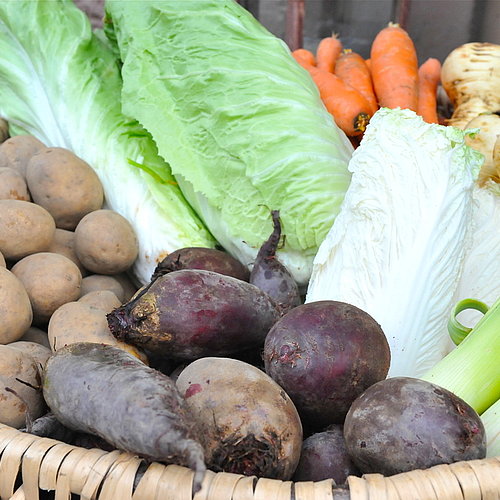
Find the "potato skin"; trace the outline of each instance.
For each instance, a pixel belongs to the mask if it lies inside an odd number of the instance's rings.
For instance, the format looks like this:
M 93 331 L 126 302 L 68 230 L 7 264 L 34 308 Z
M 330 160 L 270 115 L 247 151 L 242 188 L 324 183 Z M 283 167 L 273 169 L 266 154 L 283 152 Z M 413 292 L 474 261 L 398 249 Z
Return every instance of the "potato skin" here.
M 50 348 L 35 342 L 24 341 L 18 340 L 7 345 L 13 348 L 18 349 L 30 355 L 35 361 L 40 368 L 44 368 L 43 367 L 48 359 L 52 354 Z
M 30 301 L 29 296 L 21 280 L 13 273 L 5 267 L 0 267 L 0 344 L 7 344 L 15 341 L 21 338 L 31 325 L 33 317 L 32 307 Z
M 348 451 L 353 461 L 363 473 L 380 473 L 388 476 L 415 469 L 424 469 L 436 465 L 484 458 L 486 453 L 485 431 L 481 419 L 469 405 L 449 391 L 427 381 L 408 377 L 394 377 L 378 382 L 370 387 L 354 401 L 345 419 L 344 434 Z
M 298 463 L 302 442 L 302 427 L 298 413 L 290 398 L 273 380 L 260 370 L 242 361 L 229 358 L 205 357 L 190 363 L 178 376 L 176 384 L 185 401 L 196 424 L 200 438 L 204 447 L 207 466 L 212 470 L 286 480 L 290 479 Z
M 127 271 L 133 264 L 138 254 L 138 241 L 134 230 L 129 221 L 115 211 L 107 209 L 102 209 L 91 212 L 82 218 L 75 230 L 75 250 L 79 259 L 86 268 L 93 273 L 111 275 Z
M 0 423 L 19 429 L 25 425 L 27 412 L 32 419 L 40 417 L 46 409 L 41 390 L 40 385 L 40 372 L 33 357 L 19 349 L 5 345 L 0 345 Z M 15 394 L 10 391 L 15 391 Z
M 55 231 L 55 222 L 53 218 L 47 210 L 40 206 L 30 202 L 22 200 L 0 200 L 0 249 L 5 259 L 16 261 L 21 259 L 26 256 L 39 252 L 43 252 L 48 249 L 53 239 Z
M 34 202 L 46 208 L 53 217 L 57 227 L 69 230 L 74 230 L 79 222 L 85 215 L 102 207 L 104 196 L 103 187 L 95 171 L 83 160 L 78 157 L 72 152 L 63 148 L 45 148 L 34 154 L 28 163 L 26 174 L 28 187 Z
M 100 309 L 106 313 L 110 312 L 121 305 L 121 302 L 115 294 L 109 290 L 96 290 L 87 293 L 81 296 L 78 300 L 78 302 L 87 304 L 98 309 Z M 107 321 L 106 324 L 107 327 Z
M 63 255 L 73 261 L 78 267 L 83 277 L 88 276 L 88 272 L 78 258 L 75 251 L 75 232 L 56 227 L 53 239 L 47 251 L 53 253 L 57 253 Z
M 2 253 L 0 251 L 0 267 L 4 267 L 5 269 L 6 265 L 6 262 L 4 257 Z
M 81 294 L 82 296 L 95 291 L 102 291 L 106 290 L 114 293 L 119 300 L 121 304 L 125 301 L 125 293 L 122 285 L 118 279 L 114 276 L 108 275 L 91 274 L 83 277 L 81 288 Z
M 82 277 L 80 271 L 74 262 L 62 255 L 48 252 L 41 252 L 23 258 L 12 267 L 12 272 L 20 279 L 29 295 L 33 310 L 33 324 L 46 324 L 56 309 L 64 303 L 79 299 Z
M 31 197 L 25 180 L 21 173 L 12 168 L 0 167 L 0 199 L 15 199 L 27 201 L 31 201 Z
M 133 346 L 117 340 L 111 333 L 108 327 L 106 317 L 106 311 L 102 309 L 81 301 L 75 301 L 63 304 L 54 312 L 49 321 L 48 328 L 48 338 L 52 351 L 55 352 L 66 346 L 80 342 L 100 343 L 114 346 L 122 349 L 128 352 L 147 364 L 147 359 L 143 353 Z
M 13 168 L 19 172 L 25 179 L 28 163 L 32 156 L 45 147 L 44 144 L 33 136 L 29 135 L 17 135 L 6 140 L 0 144 L 0 167 L 6 167 Z
M 255 286 L 238 279 L 210 271 L 190 269 L 185 269 L 160 276 L 151 285 L 146 287 L 127 303 L 108 314 L 108 323 L 113 334 L 119 339 L 142 347 L 153 353 L 181 359 L 191 360 L 204 356 L 223 356 L 262 345 L 267 333 L 279 316 L 277 307 L 270 297 Z

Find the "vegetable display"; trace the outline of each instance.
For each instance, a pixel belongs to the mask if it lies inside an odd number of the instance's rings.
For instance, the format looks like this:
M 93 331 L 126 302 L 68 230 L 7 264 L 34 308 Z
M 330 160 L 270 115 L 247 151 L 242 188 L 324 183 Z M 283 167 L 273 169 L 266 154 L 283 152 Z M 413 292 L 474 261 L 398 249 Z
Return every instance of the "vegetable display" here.
M 498 457 L 500 428 L 500 124 L 496 45 L 475 43 L 457 48 L 443 64 L 433 57 L 419 64 L 410 34 L 393 22 L 379 31 L 367 60 L 344 45 L 339 34 L 324 37 L 314 50 L 290 49 L 233 0 L 153 0 L 146 2 L 106 1 L 104 30 L 92 31 L 87 18 L 70 0 L 0 2 L 0 435 L 0 472 L 22 472 L 22 484 L 14 496 L 2 475 L 0 497 L 35 497 L 36 489 L 56 489 L 55 497 L 114 495 L 216 498 L 227 485 L 233 498 L 348 498 L 366 483 L 365 498 L 377 496 L 376 484 L 405 485 L 407 475 L 382 478 L 413 470 L 416 499 L 428 487 L 431 497 L 448 495 L 441 471 L 470 470 L 481 484 L 488 474 L 483 458 Z M 27 479 L 36 462 L 47 466 L 53 451 L 67 453 L 51 482 Z M 78 476 L 82 448 L 89 448 L 91 481 Z M 480 485 L 483 498 L 500 494 L 496 481 Z M 475 81 L 490 63 L 493 86 Z M 96 465 L 110 457 L 119 461 L 104 472 Z M 21 458 L 16 435 L 30 448 Z M 423 476 L 433 484 L 421 487 Z

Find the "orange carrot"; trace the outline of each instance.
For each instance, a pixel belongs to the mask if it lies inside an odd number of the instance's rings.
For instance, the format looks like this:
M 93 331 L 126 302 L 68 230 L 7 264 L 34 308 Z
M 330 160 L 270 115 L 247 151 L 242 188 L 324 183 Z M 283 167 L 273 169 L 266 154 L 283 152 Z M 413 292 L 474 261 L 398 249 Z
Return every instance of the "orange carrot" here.
M 372 115 L 378 110 L 378 103 L 374 92 L 372 80 L 370 72 L 363 58 L 357 53 L 349 49 L 345 49 L 337 60 L 335 68 L 335 74 L 339 77 L 346 83 L 358 91 L 369 103 Z
M 310 51 L 306 49 L 300 48 L 292 52 L 292 56 L 298 61 L 300 59 L 309 64 L 313 66 L 316 66 L 316 60 L 314 54 Z
M 439 60 L 434 58 L 429 58 L 419 67 L 418 74 L 419 78 L 418 91 L 418 103 L 417 112 L 427 123 L 439 123 L 438 113 L 437 112 L 437 92 L 438 86 L 441 80 L 441 64 Z
M 336 124 L 349 136 L 355 136 L 363 134 L 371 116 L 370 111 L 370 106 L 364 97 L 357 91 L 345 83 L 337 76 L 329 72 L 299 61 L 302 66 L 308 70 L 319 91 L 321 99 L 326 108 L 332 116 Z
M 316 50 L 316 55 L 317 67 L 327 71 L 333 73 L 335 68 L 335 63 L 342 50 L 343 46 L 341 41 L 336 34 L 332 34 L 332 36 L 321 39 Z
M 365 59 L 365 63 L 371 74 L 371 59 L 369 58 L 367 59 Z
M 387 27 L 381 30 L 372 42 L 371 53 L 371 73 L 376 96 L 381 107 L 396 108 L 409 108 L 416 112 L 418 103 L 418 62 L 416 49 L 408 33 L 397 24 L 390 23 Z

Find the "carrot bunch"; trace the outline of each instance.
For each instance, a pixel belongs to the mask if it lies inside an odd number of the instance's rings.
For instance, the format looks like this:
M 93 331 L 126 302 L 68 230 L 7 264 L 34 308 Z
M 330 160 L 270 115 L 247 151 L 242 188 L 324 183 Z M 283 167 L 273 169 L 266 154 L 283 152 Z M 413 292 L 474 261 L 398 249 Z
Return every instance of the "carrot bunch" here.
M 430 58 L 419 66 L 416 48 L 409 34 L 397 24 L 391 23 L 381 30 L 373 40 L 369 58 L 365 59 L 359 54 L 343 47 L 342 41 L 335 35 L 323 38 L 318 45 L 315 53 L 302 48 L 293 52 L 293 56 L 299 64 L 307 70 L 318 87 L 321 99 L 339 127 L 350 137 L 353 144 L 357 146 L 371 117 L 381 107 L 411 109 L 429 123 L 440 123 L 437 111 L 437 92 L 440 81 L 441 65 L 437 59 Z

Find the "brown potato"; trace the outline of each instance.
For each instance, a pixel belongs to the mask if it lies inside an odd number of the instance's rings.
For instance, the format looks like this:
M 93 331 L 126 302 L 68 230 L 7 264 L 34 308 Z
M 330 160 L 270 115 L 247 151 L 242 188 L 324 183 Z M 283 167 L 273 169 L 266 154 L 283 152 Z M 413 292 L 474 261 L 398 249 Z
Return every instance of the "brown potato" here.
M 27 353 L 7 345 L 0 345 L 0 395 L 0 423 L 16 428 L 25 427 L 27 414 L 32 420 L 40 417 L 46 410 L 41 388 L 40 372 L 33 357 Z
M 18 340 L 20 341 L 13 342 L 7 345 L 10 347 L 18 349 L 32 356 L 35 361 L 42 370 L 47 360 L 52 354 L 52 352 L 50 348 L 35 342 L 24 341 Z
M 125 302 L 125 293 L 122 284 L 117 280 L 115 276 L 94 274 L 83 277 L 81 288 L 81 297 L 91 292 L 107 290 L 113 293 L 117 297 L 121 304 Z
M 60 254 L 65 256 L 74 262 L 78 267 L 83 276 L 87 276 L 88 272 L 78 258 L 74 249 L 75 237 L 75 232 L 56 227 L 53 240 L 47 250 L 48 252 Z
M 46 347 L 50 349 L 50 346 L 47 332 L 41 329 L 34 326 L 31 326 L 23 335 L 18 341 L 34 342 Z
M 79 222 L 85 215 L 102 207 L 104 196 L 103 187 L 97 175 L 90 165 L 65 148 L 45 148 L 33 156 L 29 161 L 26 173 L 27 184 L 34 201 L 48 210 L 54 218 L 57 227 L 69 230 L 74 230 Z
M 26 171 L 28 163 L 32 156 L 40 150 L 46 147 L 44 144 L 33 136 L 29 135 L 17 135 L 6 140 L 0 144 L 0 167 L 9 167 L 19 171 L 24 178 L 26 178 Z
M 128 270 L 134 262 L 138 254 L 138 241 L 132 226 L 123 216 L 114 211 L 107 209 L 101 209 L 88 214 L 79 223 L 75 231 L 76 236 L 75 249 L 78 257 L 84 266 L 91 271 L 98 274 L 114 275 Z
M 30 202 L 21 200 L 0 200 L 0 250 L 5 258 L 16 261 L 34 253 L 47 251 L 54 237 L 55 229 L 55 223 L 53 218 L 47 210 L 40 206 Z
M 20 172 L 12 168 L 6 167 L 0 167 L 0 199 L 13 199 L 31 201 L 31 198 L 24 178 Z
M 120 273 L 112 276 L 119 281 L 123 288 L 124 292 L 124 298 L 123 302 L 130 300 L 137 292 L 140 286 L 135 283 L 132 277 L 125 273 Z
M 0 267 L 6 267 L 6 264 L 5 259 L 2 253 L 0 251 Z
M 69 259 L 63 255 L 46 252 L 41 252 L 24 258 L 13 266 L 12 271 L 22 282 L 30 298 L 33 310 L 33 324 L 43 324 L 47 323 L 54 311 L 64 303 L 76 300 L 80 295 L 82 276 L 77 266 Z
M 108 313 L 122 304 L 115 294 L 109 290 L 95 290 L 81 296 L 77 301 L 91 306 L 102 310 L 106 313 Z
M 7 344 L 15 341 L 21 338 L 23 334 L 27 331 L 31 324 L 33 316 L 29 296 L 22 282 L 10 270 L 0 266 L 0 344 Z
M 103 309 L 92 306 L 83 302 L 76 301 L 64 304 L 56 310 L 50 319 L 48 329 L 48 336 L 50 345 L 53 352 L 65 346 L 79 342 L 89 342 L 106 344 L 121 348 L 145 362 L 147 361 L 143 353 L 134 347 L 123 342 L 118 341 L 111 333 L 108 327 L 106 317 L 106 313 Z

